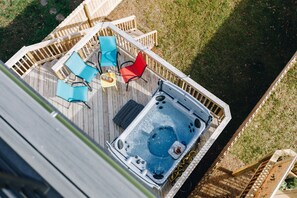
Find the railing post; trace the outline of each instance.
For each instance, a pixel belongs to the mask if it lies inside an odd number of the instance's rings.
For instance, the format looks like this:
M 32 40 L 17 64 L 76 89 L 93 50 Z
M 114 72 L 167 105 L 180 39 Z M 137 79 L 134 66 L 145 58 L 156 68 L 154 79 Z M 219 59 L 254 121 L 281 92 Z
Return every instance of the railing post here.
M 86 3 L 85 5 L 84 3 L 83 9 L 84 7 L 84 11 L 88 21 L 89 26 L 92 27 L 93 27 L 90 14 L 89 10 Z
M 34 64 L 36 64 L 37 61 L 34 57 L 31 51 L 28 51 L 27 54 L 27 56 L 31 59 Z

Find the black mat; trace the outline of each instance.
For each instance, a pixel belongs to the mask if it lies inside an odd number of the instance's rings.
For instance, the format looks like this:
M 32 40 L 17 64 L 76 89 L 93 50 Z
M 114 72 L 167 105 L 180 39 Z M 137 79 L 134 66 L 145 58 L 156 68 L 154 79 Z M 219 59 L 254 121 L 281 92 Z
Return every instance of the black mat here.
M 138 103 L 133 100 L 129 100 L 120 110 L 113 119 L 114 123 L 121 127 L 121 128 L 126 129 L 136 117 L 142 110 L 144 107 L 144 106 Z

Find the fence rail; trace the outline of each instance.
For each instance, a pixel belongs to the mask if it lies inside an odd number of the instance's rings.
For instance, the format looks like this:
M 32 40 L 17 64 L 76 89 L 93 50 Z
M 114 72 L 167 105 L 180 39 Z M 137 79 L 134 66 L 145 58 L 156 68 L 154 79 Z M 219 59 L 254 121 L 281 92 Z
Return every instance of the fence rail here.
M 50 40 L 28 46 L 21 49 L 12 57 L 5 63 L 21 77 L 25 76 L 31 69 L 34 66 L 43 64 L 43 63 L 58 59 L 67 53 L 87 32 L 91 31 L 91 28 L 84 30 L 64 36 Z M 111 22 L 116 26 L 125 31 L 133 30 L 137 28 L 136 24 L 136 20 L 135 16 L 130 16 L 125 18 Z M 153 31 L 152 33 L 149 33 L 138 39 L 144 44 L 151 44 L 155 42 L 151 40 L 156 35 L 152 36 L 151 34 L 157 34 Z M 64 67 L 57 75 L 61 78 L 65 78 L 70 72 Z M 93 47 L 99 46 L 93 42 L 99 42 L 93 40 L 92 46 L 90 44 L 86 49 L 82 49 L 86 52 L 80 54 L 85 54 Z
M 198 100 L 209 109 L 214 116 L 219 120 L 219 122 L 223 120 L 225 116 L 224 108 L 220 104 L 224 104 L 224 103 L 204 88 L 198 84 L 189 77 L 148 49 L 148 47 L 141 44 L 137 42 L 130 36 L 121 30 L 111 23 L 106 22 L 98 24 L 78 43 L 70 50 L 68 54 L 59 60 L 52 68 L 59 78 L 63 79 L 67 78 L 69 74 L 68 70 L 64 67 L 64 63 L 73 51 L 75 51 L 79 53 L 81 57 L 85 60 L 91 55 L 98 46 L 98 36 L 105 36 L 112 35 L 116 36 L 117 40 L 117 46 L 122 50 L 133 58 L 136 57 L 138 52 L 142 50 L 148 65 L 148 68 L 159 76 L 170 81 L 179 86 L 183 89 L 189 93 Z
M 52 69 L 60 79 L 68 78 L 69 72 L 64 65 L 64 63 L 74 50 L 78 52 L 83 59 L 86 60 L 98 49 L 99 45 L 98 36 L 109 36 L 111 35 L 116 36 L 117 45 L 120 50 L 132 58 L 136 57 L 139 51 L 143 53 L 149 69 L 161 78 L 171 81 L 193 96 L 209 109 L 219 122 L 219 124 L 188 167 L 186 169 L 183 174 L 179 177 L 174 185 L 165 197 L 173 197 L 180 187 L 186 180 L 197 165 L 205 155 L 214 142 L 231 119 L 231 116 L 229 106 L 212 94 L 207 90 L 194 81 L 188 76 L 183 73 L 160 57 L 154 53 L 147 47 L 138 42 L 125 32 L 121 30 L 112 23 L 111 22 L 97 23 L 92 29 L 88 30 L 88 33 L 78 42 L 61 58 L 55 64 Z
M 230 109 L 228 105 L 212 94 L 189 77 L 177 69 L 160 57 L 154 53 L 147 47 L 138 42 L 125 32 L 121 30 L 111 23 L 106 22 L 104 23 L 98 24 L 83 38 L 62 58 L 52 67 L 55 73 L 61 78 L 66 78 L 68 74 L 66 69 L 63 64 L 73 51 L 77 51 L 84 60 L 85 60 L 93 53 L 95 48 L 94 43 L 98 44 L 98 35 L 103 36 L 108 36 L 112 35 L 116 36 L 117 45 L 121 52 L 127 54 L 132 58 L 136 57 L 139 51 L 142 51 L 148 65 L 148 69 L 149 69 L 161 78 L 166 79 L 177 85 L 190 94 L 206 106 L 217 119 L 220 122 L 211 135 L 198 153 L 180 177 L 176 181 L 174 185 L 165 196 L 168 197 L 173 197 L 190 175 L 198 164 L 206 154 L 209 149 L 231 119 Z
M 148 47 L 148 48 L 152 49 L 153 47 L 158 45 L 157 36 L 157 31 L 155 30 L 150 32 L 149 32 L 134 38 L 136 40 L 143 45 Z
M 40 65 L 47 62 L 60 58 L 62 56 L 69 50 L 85 35 L 85 31 L 81 31 L 73 34 L 69 36 L 66 36 L 59 38 L 47 41 L 43 41 L 43 42 L 28 46 L 25 46 L 19 50 L 16 54 L 9 59 L 5 64 L 20 76 L 23 77 L 34 67 L 32 66 Z
M 151 50 L 137 42 L 136 43 L 134 39 L 124 32 L 120 31 L 113 25 L 109 25 L 108 27 L 117 38 L 118 45 L 121 49 L 134 58 L 136 57 L 138 52 L 142 51 L 148 65 L 148 68 L 162 78 L 170 81 L 177 85 L 190 94 L 194 97 L 210 110 L 213 115 L 219 120 L 219 124 L 198 153 L 182 174 L 176 181 L 173 187 L 166 193 L 166 197 L 173 197 L 178 191 L 185 181 L 186 181 L 197 165 L 205 155 L 209 149 L 231 119 L 230 109 L 228 105 L 212 94 L 207 90 L 194 81 L 188 76 L 183 73 L 163 59 L 151 51 Z
M 132 15 L 130 16 L 116 20 L 112 21 L 111 23 L 118 27 L 120 29 L 124 31 L 132 31 L 137 29 L 136 16 L 134 15 Z

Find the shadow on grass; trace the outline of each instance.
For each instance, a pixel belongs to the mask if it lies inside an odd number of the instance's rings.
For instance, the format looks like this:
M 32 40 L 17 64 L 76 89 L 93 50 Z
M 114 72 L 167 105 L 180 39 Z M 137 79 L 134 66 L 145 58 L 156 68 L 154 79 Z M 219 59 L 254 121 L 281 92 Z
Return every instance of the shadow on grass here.
M 1 11 L 1 15 L 4 16 L 3 20 L 8 19 L 14 17 L 14 19 L 8 26 L 4 27 L 0 27 L 0 59 L 5 62 L 12 56 L 20 49 L 24 46 L 26 46 L 40 42 L 60 23 L 56 19 L 56 15 L 60 13 L 65 17 L 69 15 L 73 9 L 74 9 L 79 5 L 82 0 L 73 0 L 75 1 L 65 0 L 62 1 L 58 0 L 48 0 L 48 4 L 46 6 L 42 6 L 39 2 L 39 0 L 34 0 L 29 3 L 24 3 L 24 0 L 17 1 L 12 1 L 11 7 L 4 3 L 0 3 L 5 8 Z M 51 8 L 56 8 L 57 12 L 56 14 L 50 14 L 49 12 Z M 22 10 L 20 14 L 15 14 Z
M 230 105 L 232 115 L 232 119 L 200 164 L 196 168 L 194 172 L 182 188 L 188 190 L 180 191 L 175 197 L 183 197 L 189 194 L 196 184 L 202 177 L 204 172 L 208 169 L 210 165 L 216 158 L 233 134 L 265 92 L 273 81 L 293 55 L 297 48 L 297 0 L 286 1 L 268 0 L 263 1 L 243 0 L 238 5 L 233 12 L 220 28 L 204 49 L 201 54 L 197 54 L 191 65 L 185 73 L 191 74 L 192 78 L 211 92 Z

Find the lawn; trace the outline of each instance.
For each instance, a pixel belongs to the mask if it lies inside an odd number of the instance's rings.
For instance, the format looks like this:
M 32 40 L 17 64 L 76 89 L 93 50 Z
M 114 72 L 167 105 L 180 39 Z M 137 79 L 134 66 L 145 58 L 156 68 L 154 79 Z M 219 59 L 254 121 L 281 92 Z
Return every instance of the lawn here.
M 297 152 L 297 86 L 297 62 L 289 71 L 265 104 L 260 110 L 251 123 L 248 125 L 243 134 L 231 149 L 231 153 L 235 155 L 245 163 L 250 163 L 264 156 L 265 155 L 278 149 L 292 149 Z
M 198 1 L 192 0 L 126 0 L 109 16 L 111 20 L 132 15 L 136 15 L 139 28 L 146 32 L 150 29 L 156 29 L 158 33 L 159 45 L 156 51 L 166 60 L 190 76 L 194 80 L 200 84 L 231 106 L 232 120 L 219 138 L 216 151 L 220 151 L 268 88 L 273 81 L 295 52 L 297 48 L 297 1 L 259 0 L 232 0 L 216 1 L 202 0 Z
M 3 0 L 5 1 L 0 1 L 0 45 L 0 59 L 5 62 L 23 46 L 27 46 L 41 41 L 45 37 L 60 23 L 55 19 L 56 15 L 49 13 L 49 10 L 53 7 L 57 9 L 57 12 L 62 14 L 66 17 L 79 3 L 79 0 L 74 1 L 66 0 L 61 1 L 57 0 L 48 0 L 48 4 L 46 6 L 42 6 L 39 2 L 39 0 L 11 0 L 12 4 L 13 5 L 9 5 L 8 0 Z

